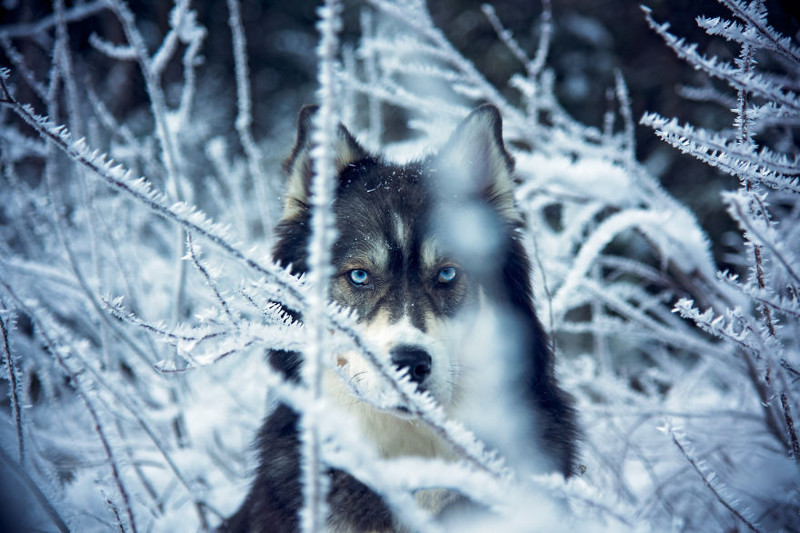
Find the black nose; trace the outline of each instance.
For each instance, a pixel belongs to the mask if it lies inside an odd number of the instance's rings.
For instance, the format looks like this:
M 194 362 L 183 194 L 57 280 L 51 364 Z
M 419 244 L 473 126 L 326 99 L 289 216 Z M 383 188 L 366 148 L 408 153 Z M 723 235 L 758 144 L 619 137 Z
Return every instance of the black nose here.
M 430 355 L 425 351 L 419 347 L 408 345 L 403 345 L 391 350 L 391 356 L 393 364 L 401 371 L 405 370 L 413 383 L 421 384 L 430 375 L 432 360 Z

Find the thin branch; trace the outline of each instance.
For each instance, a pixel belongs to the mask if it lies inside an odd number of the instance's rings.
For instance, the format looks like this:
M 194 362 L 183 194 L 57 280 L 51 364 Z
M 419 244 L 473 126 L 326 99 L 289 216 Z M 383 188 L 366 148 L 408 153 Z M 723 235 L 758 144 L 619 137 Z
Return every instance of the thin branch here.
M 800 49 L 795 45 L 790 37 L 781 36 L 776 30 L 766 23 L 766 17 L 753 17 L 749 5 L 745 5 L 739 0 L 719 0 L 719 2 L 730 10 L 738 17 L 744 21 L 749 25 L 758 29 L 759 35 L 764 39 L 769 42 L 769 49 L 774 51 L 782 55 L 795 64 L 800 64 Z
M 657 136 L 682 152 L 692 156 L 735 177 L 740 178 L 745 175 L 754 176 L 761 184 L 772 189 L 800 194 L 800 177 L 798 177 L 798 160 L 790 161 L 786 158 L 777 157 L 774 153 L 766 149 L 757 150 L 749 145 L 740 145 L 717 134 L 711 134 L 702 129 L 679 125 L 676 119 L 669 120 L 656 114 L 646 113 L 640 120 L 640 124 L 653 128 Z
M 268 239 L 272 226 L 271 197 L 268 180 L 263 170 L 264 166 L 264 156 L 254 139 L 251 128 L 252 120 L 252 109 L 246 41 L 240 13 L 238 0 L 227 0 L 229 15 L 228 21 L 232 34 L 237 90 L 237 104 L 238 114 L 235 122 L 235 126 L 244 150 L 254 190 L 258 200 L 257 205 L 263 230 Z
M 775 259 L 782 265 L 787 273 L 794 281 L 794 283 L 800 285 L 800 272 L 795 263 L 787 258 L 782 243 L 764 234 L 764 230 L 769 228 L 766 222 L 760 227 L 756 227 L 755 221 L 746 215 L 739 201 L 736 201 L 737 197 L 731 194 L 726 195 L 731 212 L 742 227 L 750 237 L 749 240 L 756 246 L 762 246 L 770 251 Z M 759 280 L 759 289 L 764 289 L 765 285 L 762 272 L 762 279 Z M 774 337 L 774 330 L 772 334 Z
M 55 13 L 39 19 L 36 23 L 26 24 L 25 23 L 0 26 L 0 33 L 12 38 L 27 37 L 32 37 L 44 35 L 58 23 Z M 63 16 L 63 20 L 68 23 L 80 21 L 98 13 L 108 8 L 108 0 L 94 0 L 65 10 Z
M 15 358 L 12 355 L 11 346 L 9 336 L 9 328 L 6 321 L 3 316 L 6 310 L 0 309 L 0 334 L 2 334 L 3 348 L 9 381 L 9 395 L 11 403 L 13 420 L 18 442 L 19 464 L 25 465 L 25 446 L 22 422 L 20 394 L 21 387 L 18 378 Z
M 547 56 L 549 52 L 553 29 L 551 0 L 542 0 L 542 14 L 540 24 L 540 31 L 539 40 L 535 57 L 526 67 L 530 78 L 533 79 L 539 75 L 545 67 Z
M 800 442 L 795 428 L 790 406 L 786 393 L 781 393 L 781 404 L 783 408 L 785 420 L 789 434 L 791 443 L 792 455 L 796 462 L 800 463 Z
M 186 342 L 194 344 L 227 335 L 225 330 L 206 333 L 202 336 L 188 335 L 184 335 L 168 331 L 164 326 L 147 322 L 139 318 L 134 313 L 126 313 L 121 304 L 120 299 L 109 301 L 105 298 L 100 298 L 106 310 L 117 319 L 125 321 L 148 332 L 162 337 L 175 344 L 182 342 Z
M 714 485 L 715 485 L 703 471 L 698 464 L 697 460 L 689 454 L 678 438 L 674 430 L 669 427 L 669 434 L 673 442 L 677 447 L 681 453 L 700 477 L 705 485 L 720 503 L 753 532 L 758 533 L 759 531 L 755 526 L 728 502 L 723 497 Z
M 218 303 L 219 303 L 232 325 L 238 329 L 238 322 L 233 315 L 228 304 L 219 291 L 216 284 L 207 270 L 200 261 L 195 251 L 195 247 L 191 237 L 191 233 L 187 233 L 187 247 L 189 255 L 194 265 L 204 278 L 207 284 L 213 291 Z
M 0 285 L 11 298 L 16 301 L 16 305 L 32 320 L 48 352 L 55 360 L 64 373 L 74 385 L 74 389 L 84 404 L 93 422 L 93 429 L 97 434 L 106 455 L 114 482 L 122 499 L 132 533 L 137 531 L 129 495 L 119 470 L 118 462 L 101 421 L 96 407 L 80 382 L 81 378 L 78 373 L 72 370 L 62 355 L 63 350 L 59 349 L 59 344 L 49 336 L 46 329 L 37 316 L 24 302 L 8 284 L 0 279 Z
M 120 533 L 125 533 L 125 529 L 120 515 L 118 507 L 116 505 L 110 498 L 106 497 L 106 502 L 115 518 L 115 522 Z
M 150 59 L 144 38 L 137 28 L 134 16 L 124 0 L 107 0 L 112 10 L 116 15 L 122 26 L 127 39 L 136 56 L 143 77 L 150 102 L 151 112 L 155 121 L 157 136 L 162 149 L 162 158 L 167 174 L 167 189 L 174 200 L 182 201 L 186 198 L 183 189 L 183 175 L 184 163 L 177 145 L 176 132 L 170 127 L 165 95 L 159 82 L 156 59 L 160 60 L 163 56 Z M 173 313 L 175 322 L 179 321 L 181 315 L 185 289 L 186 271 L 186 264 L 178 260 L 176 267 L 174 287 L 175 292 Z M 185 238 L 182 231 L 178 231 L 176 238 L 176 257 L 182 257 Z
M 492 5 L 487 3 L 481 6 L 482 11 L 489 21 L 498 37 L 513 55 L 527 68 L 532 64 L 530 59 L 513 36 L 510 30 L 505 28 L 497 15 L 495 9 Z
M 26 66 L 25 59 L 13 45 L 8 35 L 0 30 L 0 42 L 7 57 L 15 68 L 22 76 L 35 93 L 42 101 L 46 101 L 47 97 L 47 89 L 37 80 L 35 74 Z
M 511 106 L 498 90 L 480 73 L 472 63 L 459 54 L 443 33 L 431 23 L 430 15 L 421 3 L 412 15 L 404 11 L 400 5 L 384 0 L 368 0 L 371 5 L 388 15 L 397 19 L 406 24 L 433 43 L 435 49 L 439 50 L 445 55 L 455 68 L 464 73 L 485 98 L 499 108 L 506 119 L 512 119 L 523 124 L 525 121 L 522 115 L 515 107 Z
M 322 457 L 322 441 L 319 428 L 322 391 L 323 367 L 329 353 L 326 341 L 328 330 L 326 311 L 331 278 L 333 271 L 331 251 L 336 238 L 335 222 L 332 208 L 335 193 L 336 167 L 336 143 L 338 124 L 336 106 L 337 95 L 335 73 L 339 42 L 341 4 L 336 0 L 326 0 L 319 13 L 320 42 L 317 48 L 318 74 L 318 96 L 320 107 L 315 117 L 314 141 L 316 146 L 311 152 L 313 175 L 311 185 L 311 234 L 308 246 L 309 283 L 307 320 L 310 337 L 303 364 L 303 377 L 311 393 L 311 404 L 304 410 L 301 421 L 301 436 L 303 459 L 302 473 L 304 505 L 301 515 L 301 529 L 306 533 L 313 533 L 324 529 L 328 514 L 327 497 L 330 480 L 325 474 L 326 467 Z
M 704 71 L 709 75 L 718 79 L 723 80 L 735 89 L 744 89 L 784 107 L 789 111 L 794 112 L 800 110 L 800 97 L 796 92 L 786 89 L 785 85 L 773 77 L 763 73 L 753 73 L 743 74 L 739 68 L 727 62 L 721 61 L 716 57 L 709 58 L 697 52 L 697 44 L 687 44 L 684 39 L 680 39 L 668 32 L 669 24 L 659 24 L 652 18 L 650 8 L 643 7 L 648 25 L 663 38 L 666 44 L 673 49 L 678 57 L 691 65 L 696 69 Z
M 748 107 L 750 99 L 750 92 L 744 87 L 739 87 L 737 91 L 738 97 L 738 106 L 736 115 L 735 124 L 738 128 L 737 144 L 742 145 L 748 145 L 752 143 L 749 131 L 749 124 Z M 753 50 L 749 43 L 743 43 L 741 53 L 737 62 L 744 78 L 749 77 L 752 73 L 754 65 Z M 759 289 L 764 290 L 766 288 L 761 245 L 757 243 L 753 243 L 754 262 L 757 282 Z M 770 335 L 775 338 L 775 326 L 773 320 L 771 308 L 761 304 L 760 309 Z M 752 191 L 755 184 L 747 175 L 740 176 L 746 191 Z M 763 2 L 758 1 L 754 5 L 763 6 Z M 749 234 L 745 233 L 745 239 L 750 240 Z M 765 211 L 763 216 L 767 216 Z
M 615 69 L 615 91 L 617 100 L 619 103 L 619 110 L 623 119 L 625 148 L 625 153 L 630 163 L 636 160 L 636 142 L 630 94 L 622 73 L 621 69 Z

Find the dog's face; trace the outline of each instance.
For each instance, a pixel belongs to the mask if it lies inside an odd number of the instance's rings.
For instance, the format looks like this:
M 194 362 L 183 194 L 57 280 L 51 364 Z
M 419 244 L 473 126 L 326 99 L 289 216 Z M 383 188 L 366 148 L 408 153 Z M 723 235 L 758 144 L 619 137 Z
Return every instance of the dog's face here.
M 512 162 L 503 145 L 499 113 L 490 105 L 476 109 L 457 128 L 439 153 L 403 166 L 389 163 L 363 149 L 344 127 L 340 126 L 337 143 L 338 180 L 334 212 L 339 236 L 332 250 L 331 300 L 355 312 L 367 338 L 423 391 L 428 391 L 439 404 L 446 407 L 456 403 L 467 371 L 481 371 L 464 359 L 465 346 L 493 282 L 503 265 L 499 258 L 507 244 L 505 235 L 512 235 L 517 222 L 512 190 Z M 292 264 L 297 272 L 304 271 L 309 231 L 310 139 L 312 108 L 301 111 L 296 146 L 284 165 L 290 180 L 275 255 L 283 264 Z M 368 393 L 381 386 L 370 366 L 358 352 L 335 353 L 335 363 L 356 391 Z

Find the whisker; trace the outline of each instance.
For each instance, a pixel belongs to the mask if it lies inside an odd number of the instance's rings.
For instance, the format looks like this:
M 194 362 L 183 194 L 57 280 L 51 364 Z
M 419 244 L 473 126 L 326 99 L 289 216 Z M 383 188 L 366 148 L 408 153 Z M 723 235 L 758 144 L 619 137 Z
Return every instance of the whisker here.
M 362 371 L 358 372 L 350 377 L 349 379 L 352 381 L 358 382 L 362 382 L 362 378 L 369 372 L 365 370 Z

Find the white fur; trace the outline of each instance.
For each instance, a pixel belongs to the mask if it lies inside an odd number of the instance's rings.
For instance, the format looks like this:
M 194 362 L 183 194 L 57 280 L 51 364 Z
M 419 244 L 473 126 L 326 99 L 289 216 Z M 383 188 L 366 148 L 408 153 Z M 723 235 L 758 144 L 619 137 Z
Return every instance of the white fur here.
M 427 267 L 432 267 L 438 264 L 443 255 L 442 251 L 442 247 L 439 241 L 434 238 L 426 238 L 423 242 L 420 248 L 421 263 Z
M 394 237 L 398 243 L 403 243 L 407 242 L 406 237 L 406 228 L 404 223 L 402 219 L 399 214 L 395 213 L 394 212 L 393 221 Z
M 344 377 L 332 370 L 325 374 L 324 387 L 326 395 L 356 417 L 366 437 L 374 442 L 380 455 L 384 457 L 408 456 L 437 457 L 446 457 L 450 455 L 445 444 L 425 427 L 416 422 L 377 408 L 357 398 L 361 396 L 383 405 L 389 394 L 388 384 L 378 376 L 370 364 L 356 350 L 336 354 L 336 363 Z M 426 333 L 413 326 L 407 318 L 390 324 L 387 313 L 382 311 L 377 314 L 376 318 L 365 325 L 364 334 L 388 361 L 390 349 L 402 345 L 414 345 L 426 350 L 432 357 L 431 374 L 425 382 L 426 388 L 438 403 L 445 406 L 451 403 L 453 394 L 452 379 L 453 353 L 449 348 L 447 341 Z
M 515 409 L 507 386 L 513 367 L 507 368 L 515 340 L 506 332 L 507 320 L 480 289 L 476 305 L 466 307 L 458 316 L 450 318 L 426 316 L 427 331 L 423 332 L 412 325 L 407 316 L 391 324 L 385 311 L 379 312 L 375 318 L 365 325 L 364 334 L 388 361 L 390 350 L 398 345 L 415 345 L 425 350 L 432 356 L 432 371 L 425 383 L 426 388 L 446 413 L 488 439 L 487 444 L 498 447 L 508 458 L 521 459 L 520 454 L 529 455 L 531 446 L 535 446 L 514 415 Z M 389 384 L 378 377 L 370 365 L 358 351 L 346 351 L 336 355 L 339 373 L 329 368 L 326 372 L 323 385 L 326 396 L 354 416 L 364 437 L 373 443 L 382 458 L 410 456 L 455 460 L 449 445 L 417 421 L 377 408 L 359 397 L 369 398 L 382 405 L 381 398 L 391 397 Z M 415 496 L 421 506 L 436 514 L 453 498 L 449 490 L 420 490 Z M 525 470 L 542 471 L 541 465 L 528 465 Z

